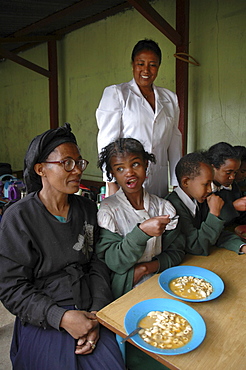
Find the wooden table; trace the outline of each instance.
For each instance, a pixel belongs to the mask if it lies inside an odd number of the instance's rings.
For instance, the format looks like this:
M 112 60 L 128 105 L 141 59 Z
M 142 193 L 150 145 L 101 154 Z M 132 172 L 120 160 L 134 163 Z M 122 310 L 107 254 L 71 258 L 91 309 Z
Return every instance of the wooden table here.
M 169 368 L 175 370 L 242 370 L 246 368 L 246 278 L 246 255 L 238 255 L 234 252 L 218 248 L 213 248 L 209 257 L 187 255 L 182 265 L 191 265 L 206 268 L 218 274 L 223 280 L 225 285 L 225 289 L 221 296 L 214 300 L 202 303 L 184 302 L 196 310 L 203 318 L 206 324 L 207 330 L 206 337 L 199 347 L 188 353 L 180 355 L 167 356 L 146 352 L 151 356 Z M 137 303 L 144 300 L 154 298 L 164 298 L 175 299 L 167 294 L 159 287 L 158 280 L 158 275 L 156 275 L 105 307 L 97 313 L 98 320 L 105 326 L 122 337 L 126 337 L 126 332 L 124 328 L 124 319 L 125 315 L 130 308 Z

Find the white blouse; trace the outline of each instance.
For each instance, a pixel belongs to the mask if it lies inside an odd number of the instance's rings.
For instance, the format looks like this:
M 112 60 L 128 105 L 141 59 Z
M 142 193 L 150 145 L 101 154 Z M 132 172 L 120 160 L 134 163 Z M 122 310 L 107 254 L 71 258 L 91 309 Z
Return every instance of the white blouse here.
M 124 237 L 127 234 L 139 223 L 156 216 L 165 215 L 169 215 L 171 219 L 176 215 L 176 211 L 170 202 L 154 195 L 150 195 L 144 190 L 144 210 L 136 210 L 129 202 L 121 188 L 116 193 L 104 199 L 101 203 L 98 213 L 98 222 L 99 226 Z M 153 237 L 148 240 L 145 251 L 138 262 L 150 262 L 154 256 L 161 253 L 161 236 Z M 166 230 L 170 230 L 175 229 L 178 221 L 176 218 L 166 225 Z

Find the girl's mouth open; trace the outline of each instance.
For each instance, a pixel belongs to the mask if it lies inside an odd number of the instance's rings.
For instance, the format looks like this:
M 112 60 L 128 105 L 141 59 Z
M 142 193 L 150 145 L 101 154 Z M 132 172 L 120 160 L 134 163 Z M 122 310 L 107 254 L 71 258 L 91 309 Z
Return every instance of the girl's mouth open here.
M 132 188 L 134 188 L 136 186 L 137 180 L 136 178 L 131 178 L 133 179 L 129 179 L 126 183 L 127 187 Z

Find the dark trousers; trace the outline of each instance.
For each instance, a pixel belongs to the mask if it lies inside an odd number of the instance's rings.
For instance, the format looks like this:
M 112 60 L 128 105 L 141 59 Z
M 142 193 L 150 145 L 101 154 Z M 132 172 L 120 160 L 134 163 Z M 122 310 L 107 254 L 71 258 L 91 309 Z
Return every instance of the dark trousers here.
M 17 317 L 15 324 L 14 332 L 11 347 L 10 355 L 13 367 L 13 370 L 124 370 L 125 366 L 114 334 L 106 328 L 102 326 L 100 329 L 100 338 L 93 353 L 86 355 L 77 355 L 74 353 L 75 349 L 75 340 L 65 331 L 58 331 L 54 329 L 45 329 L 29 325 L 22 326 L 20 321 Z

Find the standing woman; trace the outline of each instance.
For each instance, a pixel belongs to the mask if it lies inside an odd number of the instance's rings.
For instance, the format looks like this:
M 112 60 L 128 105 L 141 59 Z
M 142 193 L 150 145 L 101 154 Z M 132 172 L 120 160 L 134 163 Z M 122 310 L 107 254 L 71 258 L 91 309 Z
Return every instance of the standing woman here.
M 79 190 L 81 175 L 89 163 L 80 154 L 75 137 L 72 133 L 69 123 L 60 128 L 49 130 L 33 139 L 27 151 L 25 158 L 24 180 L 29 194 L 8 208 L 4 214 L 0 226 L 0 298 L 5 307 L 13 314 L 17 316 L 14 331 L 10 355 L 14 370 L 72 370 L 125 369 L 123 361 L 113 333 L 98 324 L 95 313 L 112 300 L 108 272 L 105 264 L 99 261 L 94 252 L 94 247 L 98 238 L 97 213 L 96 204 L 88 199 L 74 194 Z
M 133 78 L 130 82 L 106 87 L 96 113 L 97 122 L 99 130 L 98 137 L 98 152 L 100 153 L 103 147 L 120 137 L 126 138 L 131 137 L 140 141 L 144 146 L 146 151 L 154 154 L 156 158 L 156 165 L 152 163 L 150 164 L 144 186 L 147 191 L 160 197 L 166 196 L 168 192 L 168 166 L 170 170 L 170 183 L 174 186 L 178 185 L 175 174 L 175 166 L 181 156 L 181 134 L 178 128 L 179 116 L 179 109 L 177 95 L 174 93 L 164 88 L 155 86 L 154 82 L 157 76 L 162 57 L 160 48 L 156 42 L 145 39 L 138 42 L 133 49 L 132 54 L 132 60 Z M 109 196 L 117 191 L 119 186 L 113 181 L 108 184 Z M 107 181 L 107 177 L 104 172 L 104 181 Z

